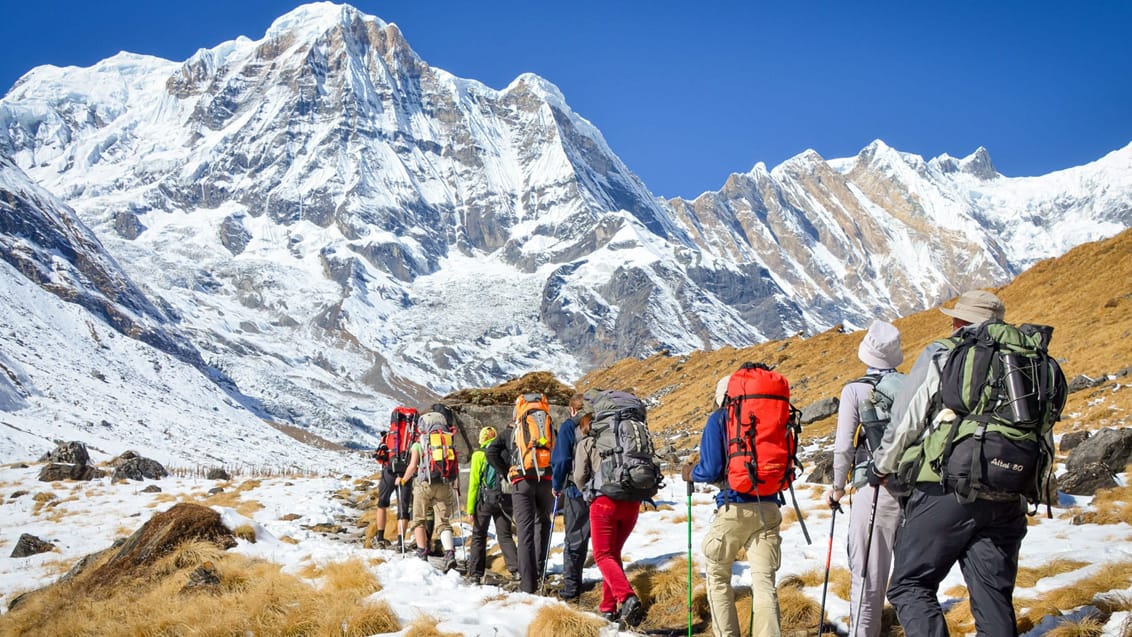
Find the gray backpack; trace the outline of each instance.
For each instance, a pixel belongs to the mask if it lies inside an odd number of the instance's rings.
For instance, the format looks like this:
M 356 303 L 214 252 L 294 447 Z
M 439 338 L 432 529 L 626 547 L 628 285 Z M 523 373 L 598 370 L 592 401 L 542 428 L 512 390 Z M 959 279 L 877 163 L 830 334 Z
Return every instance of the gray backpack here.
M 594 417 L 589 435 L 595 438 L 595 447 L 600 459 L 591 488 L 615 500 L 636 501 L 650 500 L 663 485 L 662 476 L 647 423 L 645 404 L 633 394 L 620 391 L 591 391 L 586 393 L 586 399 L 592 406 Z

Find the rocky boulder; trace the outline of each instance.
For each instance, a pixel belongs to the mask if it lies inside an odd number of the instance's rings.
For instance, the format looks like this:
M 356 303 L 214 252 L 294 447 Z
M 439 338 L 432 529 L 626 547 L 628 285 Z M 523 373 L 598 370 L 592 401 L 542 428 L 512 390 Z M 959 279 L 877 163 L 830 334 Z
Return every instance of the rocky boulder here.
M 1059 441 L 1059 449 L 1062 453 L 1066 453 L 1078 447 L 1083 442 L 1090 437 L 1090 432 L 1086 431 L 1074 431 L 1062 435 Z
M 189 503 L 179 503 L 167 510 L 155 515 L 125 541 L 115 554 L 105 563 L 89 574 L 90 587 L 108 587 L 124 578 L 141 576 L 147 568 L 185 542 L 199 540 L 210 542 L 224 549 L 234 548 L 237 543 L 231 531 L 222 523 L 220 514 L 208 507 Z
M 1102 463 L 1114 474 L 1124 472 L 1127 466 L 1132 459 L 1132 429 L 1126 428 L 1117 429 L 1107 428 L 1093 434 L 1074 449 L 1066 461 L 1066 470 L 1074 471 L 1094 463 Z
M 1118 485 L 1112 473 L 1106 465 L 1098 462 L 1088 464 L 1067 472 L 1060 477 L 1058 487 L 1061 492 L 1073 495 L 1090 496 L 1094 495 L 1098 489 L 1111 488 Z
M 224 480 L 222 481 L 232 480 L 230 475 L 224 468 L 211 468 L 206 475 L 206 479 L 213 480 Z
M 55 449 L 45 454 L 39 461 L 60 464 L 87 465 L 90 461 L 89 454 L 85 444 L 81 442 L 75 441 L 68 442 L 56 441 L 57 445 Z
M 82 464 L 47 464 L 41 470 L 38 478 L 40 481 L 51 482 L 66 480 L 88 481 L 94 479 L 100 478 L 105 476 L 106 472 L 91 466 Z
M 154 460 L 142 457 L 133 457 L 118 465 L 113 474 L 113 480 L 128 479 L 140 481 L 146 479 L 159 479 L 167 476 L 168 472 L 163 465 Z
M 801 418 L 801 423 L 804 424 L 815 422 L 836 414 L 839 408 L 839 398 L 835 397 L 831 397 L 812 404 L 802 409 Z
M 833 478 L 833 456 L 832 451 L 811 456 L 809 460 L 812 470 L 806 480 L 811 483 L 820 484 L 832 484 Z
M 9 557 L 18 558 L 26 557 L 50 551 L 54 549 L 55 545 L 28 533 L 22 533 Z

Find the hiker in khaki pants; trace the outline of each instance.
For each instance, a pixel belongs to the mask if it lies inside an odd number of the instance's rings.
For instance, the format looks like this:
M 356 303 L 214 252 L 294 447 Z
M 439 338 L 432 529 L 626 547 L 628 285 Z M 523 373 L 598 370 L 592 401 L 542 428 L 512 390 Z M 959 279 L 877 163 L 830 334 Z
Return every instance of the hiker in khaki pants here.
M 739 637 L 741 633 L 732 584 L 732 568 L 740 549 L 746 547 L 752 582 L 753 637 L 780 637 L 779 613 L 775 577 L 781 563 L 781 538 L 779 532 L 782 520 L 780 509 L 782 502 L 779 495 L 763 496 L 741 493 L 723 487 L 716 496 L 717 511 L 702 546 L 706 561 L 707 592 L 714 637 Z M 683 480 L 718 484 L 726 479 L 726 411 L 719 408 L 724 402 L 729 376 L 724 376 L 717 385 L 715 397 L 716 409 L 709 418 L 701 438 L 699 463 L 683 466 Z

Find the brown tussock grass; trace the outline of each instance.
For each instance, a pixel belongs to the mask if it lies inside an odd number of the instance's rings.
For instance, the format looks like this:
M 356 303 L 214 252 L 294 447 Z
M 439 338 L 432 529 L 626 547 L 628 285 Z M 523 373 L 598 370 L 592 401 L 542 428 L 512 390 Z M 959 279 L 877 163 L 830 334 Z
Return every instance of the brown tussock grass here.
M 944 595 L 949 598 L 965 598 L 968 594 L 968 589 L 964 586 L 960 585 L 956 585 L 944 591 Z
M 1132 562 L 1119 562 L 1105 565 L 1095 573 L 1064 587 L 1043 593 L 1040 597 L 1034 598 L 1023 604 L 1034 609 L 1071 609 L 1092 603 L 1095 597 L 1116 590 L 1126 590 L 1132 582 Z
M 606 622 L 591 614 L 579 612 L 563 604 L 550 604 L 542 607 L 537 613 L 528 627 L 527 632 L 528 637 L 542 637 L 546 636 L 561 637 L 600 637 L 602 629 L 608 626 Z
M 464 637 L 461 634 L 444 632 L 437 629 L 440 619 L 426 615 L 421 615 L 411 623 L 408 629 L 405 633 L 405 637 Z
M 1093 617 L 1087 617 L 1077 621 L 1064 620 L 1049 631 L 1044 633 L 1045 637 L 1101 637 L 1104 632 L 1104 623 L 1098 619 Z
M 232 530 L 233 536 L 251 543 L 255 543 L 257 541 L 255 528 L 249 524 L 244 524 Z
M 42 511 L 44 507 L 58 498 L 53 492 L 36 492 L 33 497 L 35 504 L 32 511 L 33 515 L 37 515 Z
M 851 573 L 848 569 L 840 567 L 830 567 L 828 590 L 834 595 L 843 599 L 849 599 L 851 584 Z M 795 577 L 805 587 L 820 587 L 824 585 L 825 579 L 825 568 L 821 568 L 803 572 Z
M 672 559 L 661 569 L 647 567 L 630 570 L 627 574 L 638 596 L 647 610 L 646 618 L 639 628 L 657 630 L 678 628 L 687 624 L 688 601 L 688 562 L 686 557 Z M 701 573 L 693 564 L 692 595 L 693 624 L 698 624 L 707 621 L 710 616 L 706 592 L 706 583 Z M 595 609 L 600 598 L 600 585 L 594 603 Z
M 1030 588 L 1036 585 L 1043 578 L 1073 571 L 1088 565 L 1088 562 L 1066 559 L 1056 559 L 1036 567 L 1019 567 L 1015 582 L 1015 588 Z
M 142 581 L 133 580 L 91 595 L 84 580 L 95 569 L 91 566 L 73 580 L 38 591 L 0 619 L 0 634 L 81 635 L 85 637 L 106 637 L 126 635 L 184 635 L 219 636 L 248 634 L 364 637 L 373 634 L 399 631 L 401 627 L 394 612 L 384 603 L 363 601 L 372 591 L 372 583 L 366 583 L 355 565 L 326 569 L 327 579 L 321 589 L 281 571 L 281 566 L 224 551 L 209 542 L 187 542 L 146 569 Z M 221 583 L 212 588 L 184 589 L 191 572 L 209 561 Z
M 1124 523 L 1132 525 L 1132 486 L 1126 486 L 1097 490 L 1089 510 L 1080 513 L 1079 519 L 1081 523 L 1104 524 L 1115 524 Z
M 780 624 L 783 632 L 808 630 L 820 624 L 820 604 L 815 602 L 805 595 L 799 581 L 795 578 L 783 581 L 778 587 L 778 600 L 780 615 Z M 746 612 L 750 612 L 749 606 Z
M 964 599 L 953 605 L 946 611 L 944 617 L 950 635 L 965 635 L 974 631 L 975 629 L 974 617 L 970 607 L 970 603 L 968 599 Z

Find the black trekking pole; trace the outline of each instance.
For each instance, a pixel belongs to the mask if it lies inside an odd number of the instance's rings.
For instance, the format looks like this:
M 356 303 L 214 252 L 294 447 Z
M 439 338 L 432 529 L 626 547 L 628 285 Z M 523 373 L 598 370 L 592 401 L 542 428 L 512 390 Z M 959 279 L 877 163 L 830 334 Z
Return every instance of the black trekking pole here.
M 549 530 L 546 545 L 545 559 L 542 565 L 542 570 L 539 589 L 541 595 L 545 593 L 545 588 L 546 576 L 548 567 L 550 550 L 554 531 L 554 522 L 557 512 L 560 497 L 568 497 L 564 495 L 555 498 L 552 508 L 552 512 Z
M 693 625 L 693 565 L 692 542 L 692 497 L 694 489 L 694 482 L 690 480 L 686 482 L 687 490 L 687 516 L 688 520 L 687 525 L 688 550 L 687 603 L 688 637 L 692 637 Z
M 819 616 L 818 637 L 822 635 L 825 624 L 825 612 L 826 598 L 831 567 L 831 561 L 834 538 L 835 525 L 837 514 L 842 511 L 840 503 L 829 499 L 829 502 L 832 512 L 829 540 L 829 545 L 827 555 Z
M 874 491 L 871 508 L 866 544 L 864 552 L 863 567 L 862 571 L 859 598 L 856 612 L 852 617 L 853 629 L 851 633 L 855 635 L 859 626 L 860 616 L 863 606 L 865 589 L 869 570 L 869 562 L 877 509 L 880 491 L 884 487 L 880 485 L 873 487 Z

